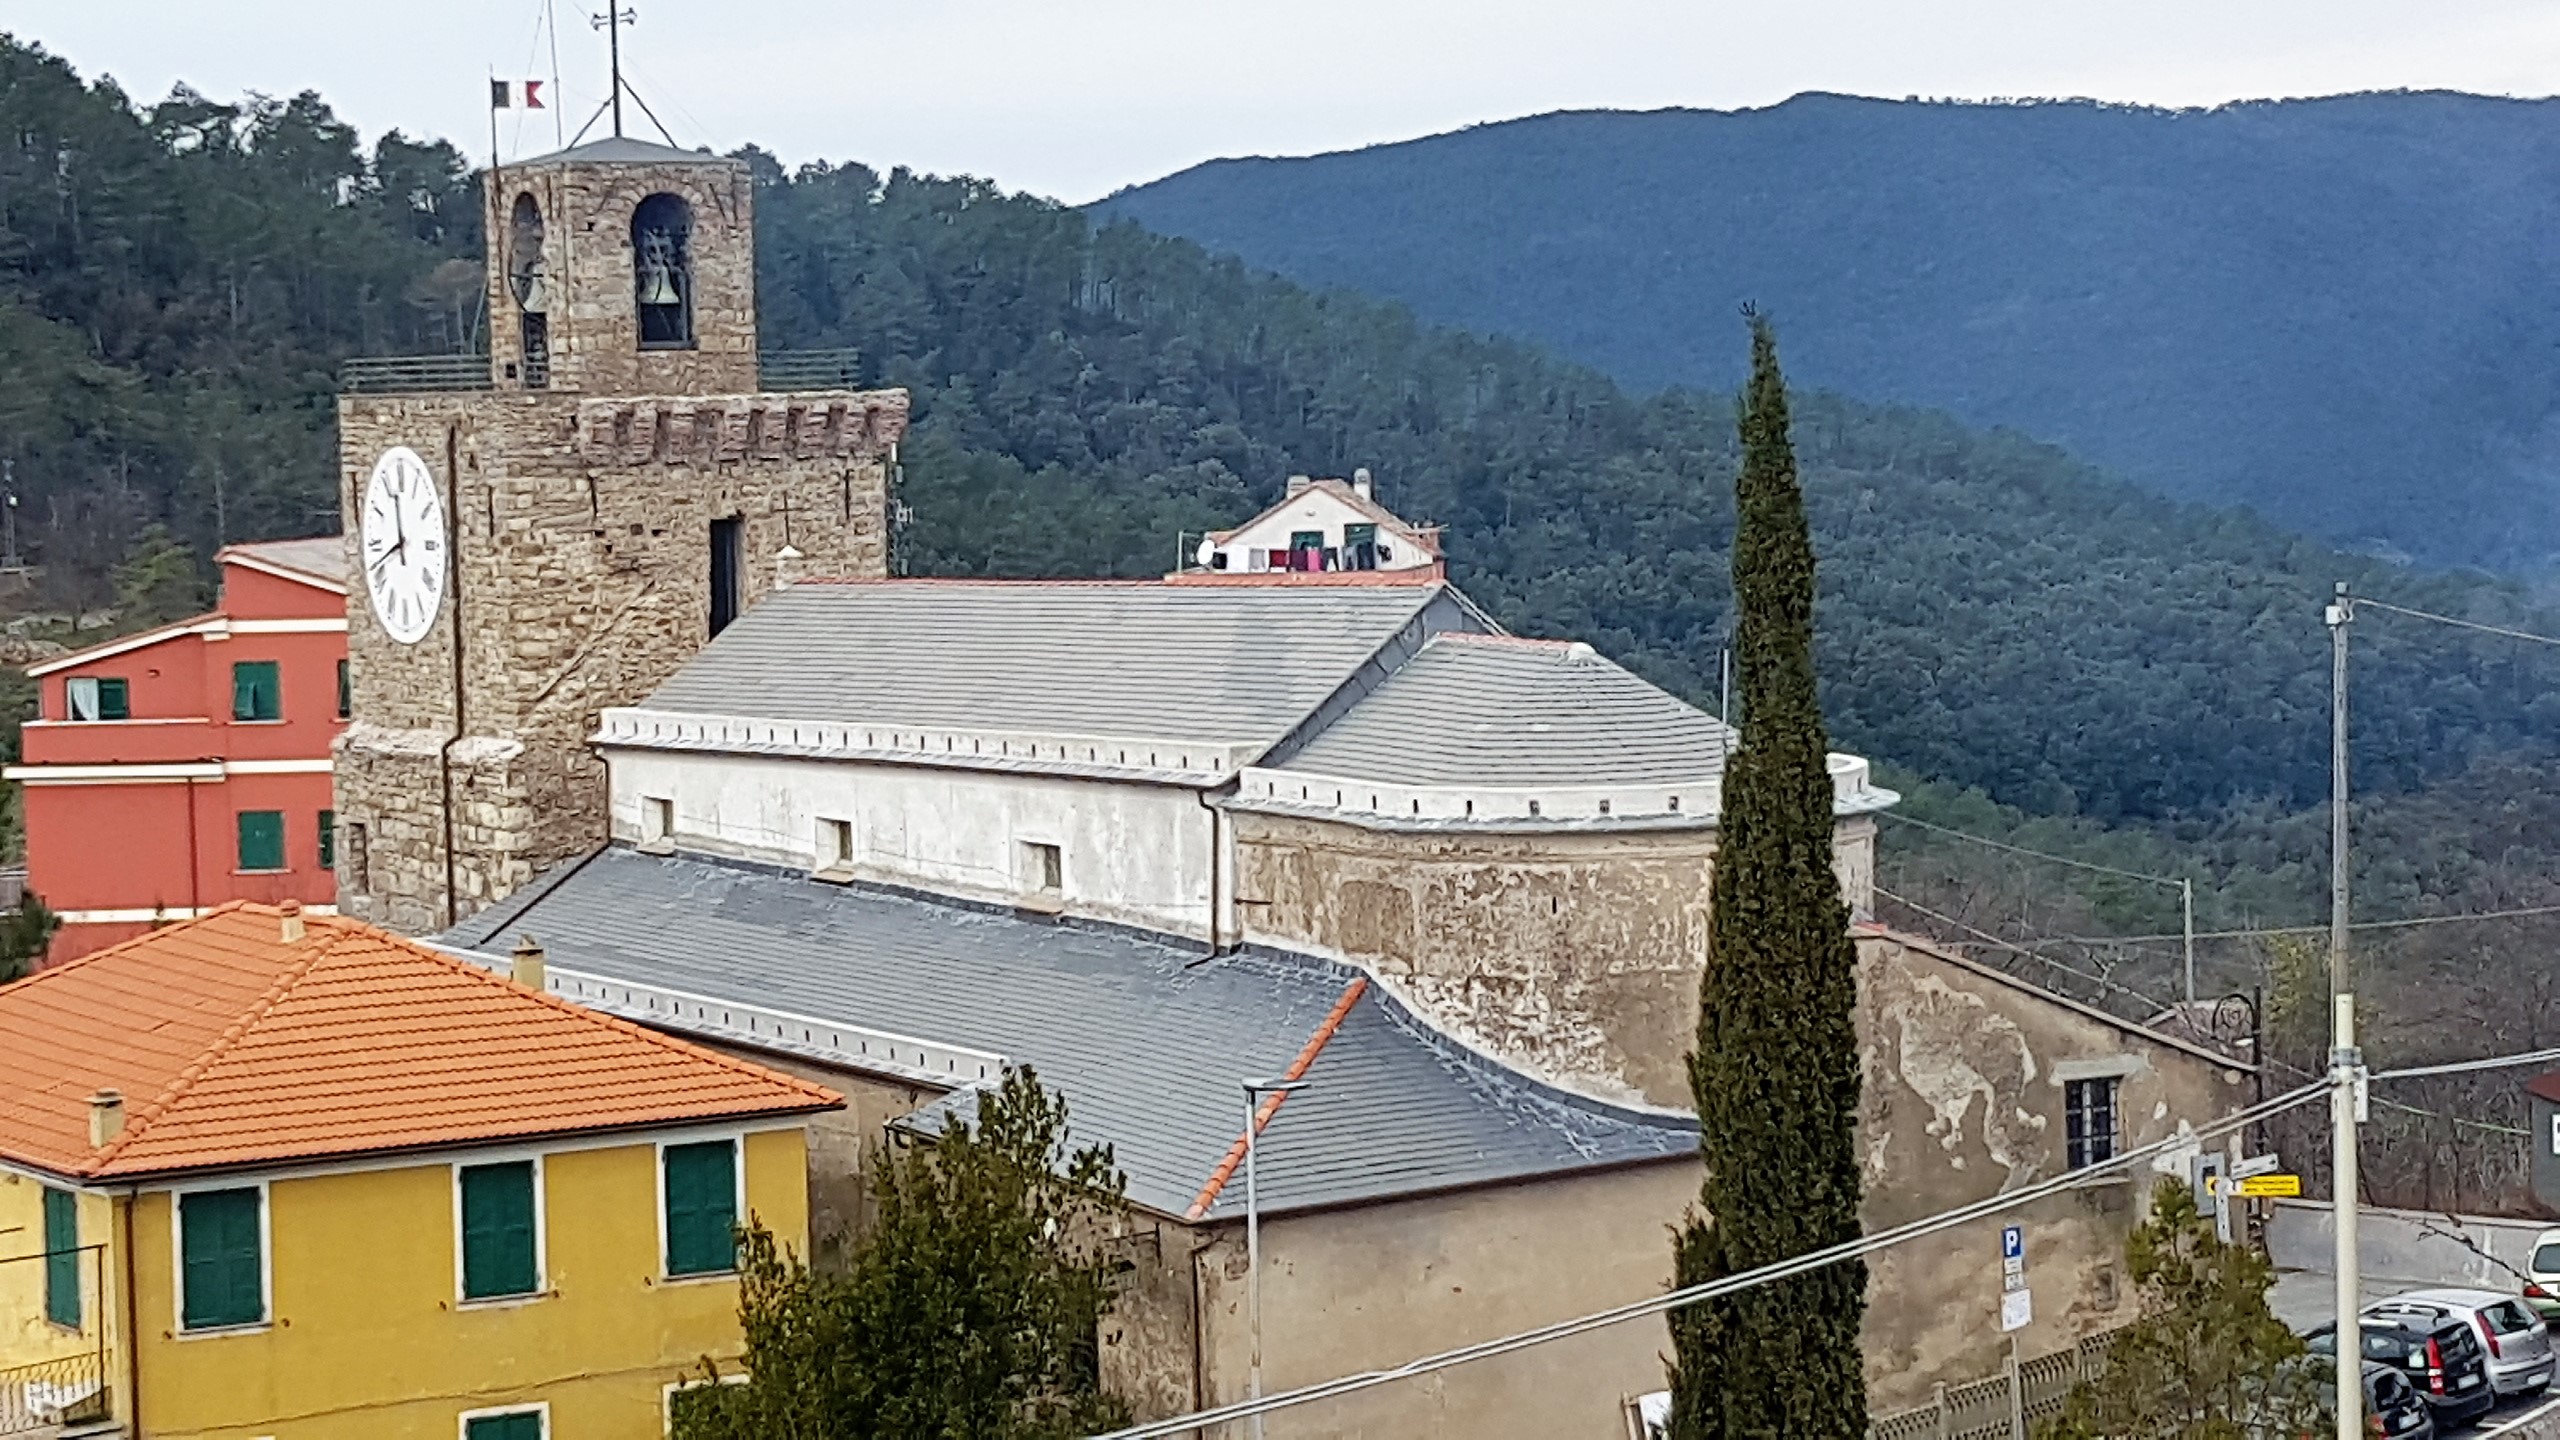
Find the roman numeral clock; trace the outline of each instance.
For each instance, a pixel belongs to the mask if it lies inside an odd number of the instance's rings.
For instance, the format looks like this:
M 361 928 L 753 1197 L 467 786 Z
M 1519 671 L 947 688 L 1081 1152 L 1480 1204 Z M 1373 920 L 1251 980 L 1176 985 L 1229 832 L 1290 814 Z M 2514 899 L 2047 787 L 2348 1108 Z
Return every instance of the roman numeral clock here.
M 446 512 L 435 482 L 424 460 L 409 446 L 396 445 L 384 450 L 373 466 L 361 500 L 359 541 L 367 594 L 384 632 L 400 644 L 413 645 L 429 633 L 442 603 L 447 565 Z

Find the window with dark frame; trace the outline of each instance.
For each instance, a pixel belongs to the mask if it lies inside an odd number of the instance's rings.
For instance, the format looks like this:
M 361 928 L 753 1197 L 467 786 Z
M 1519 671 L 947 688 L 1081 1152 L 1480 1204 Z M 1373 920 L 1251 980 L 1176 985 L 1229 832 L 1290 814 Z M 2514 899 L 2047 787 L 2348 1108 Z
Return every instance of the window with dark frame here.
M 533 1295 L 539 1288 L 535 1209 L 538 1198 L 533 1163 L 529 1160 L 462 1167 L 459 1173 L 462 1236 L 463 1298 L 473 1300 Z
M 66 719 L 77 722 L 119 721 L 130 718 L 129 683 L 126 679 L 113 677 L 72 677 L 66 681 Z
M 233 664 L 233 720 L 245 722 L 268 722 L 281 720 L 280 678 L 278 661 L 241 661 Z
M 319 864 L 323 870 L 334 870 L 336 850 L 335 842 L 336 830 L 334 810 L 325 809 L 318 812 Z
M 77 1329 L 83 1324 L 83 1305 L 80 1282 L 77 1196 L 68 1191 L 47 1187 L 43 1192 L 45 1319 L 56 1325 Z
M 182 1288 L 181 1327 L 189 1331 L 263 1323 L 266 1318 L 262 1273 L 261 1192 L 253 1187 L 189 1192 L 178 1196 Z
M 343 720 L 351 718 L 352 704 L 350 662 L 342 657 L 336 663 L 336 718 Z
M 285 858 L 284 817 L 281 811 L 237 811 L 237 869 L 242 872 L 281 871 L 287 868 Z
M 662 1151 L 666 1274 L 672 1277 L 726 1272 L 736 1268 L 737 1182 L 737 1147 L 734 1141 L 725 1140 L 668 1146 Z
M 2118 1077 L 2103 1077 L 2065 1082 L 2066 1124 L 2066 1168 L 2074 1170 L 2086 1168 L 2114 1159 L 2118 1148 Z
M 543 1440 L 543 1414 L 537 1410 L 521 1410 L 501 1414 L 470 1417 L 464 1426 L 465 1440 Z

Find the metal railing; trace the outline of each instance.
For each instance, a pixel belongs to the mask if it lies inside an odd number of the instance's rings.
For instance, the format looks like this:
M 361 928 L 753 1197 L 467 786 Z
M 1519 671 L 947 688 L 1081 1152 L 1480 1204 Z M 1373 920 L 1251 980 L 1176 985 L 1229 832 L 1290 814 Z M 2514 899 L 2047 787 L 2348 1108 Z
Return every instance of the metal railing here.
M 340 390 L 352 394 L 483 391 L 493 389 L 490 357 L 482 352 L 425 355 L 358 357 L 343 361 L 340 372 Z M 759 386 L 766 391 L 845 389 L 860 385 L 860 352 L 852 349 L 770 350 L 758 353 Z M 546 358 L 531 388 L 545 388 L 552 367 Z
M 1931 1403 L 1872 1418 L 1869 1440 L 2007 1440 L 2028 1435 L 2037 1422 L 2062 1414 L 2073 1385 L 2098 1374 L 2117 1332 L 2112 1330 L 2080 1339 L 2072 1348 L 2015 1362 L 2004 1362 L 2000 1375 L 1960 1385 L 1939 1384 Z
M 447 354 L 350 358 L 343 363 L 339 376 L 343 393 L 372 393 L 474 391 L 494 388 L 487 354 Z
M 31 1254 L 0 1259 L 0 1291 L 33 1307 L 30 1315 L 0 1315 L 0 1332 L 21 1337 L 0 1348 L 1 1360 L 49 1334 L 62 1350 L 46 1358 L 0 1367 L 0 1436 L 39 1435 L 64 1427 L 102 1421 L 111 1417 L 110 1370 L 104 1310 L 110 1298 L 104 1283 L 106 1246 L 93 1244 L 62 1252 Z

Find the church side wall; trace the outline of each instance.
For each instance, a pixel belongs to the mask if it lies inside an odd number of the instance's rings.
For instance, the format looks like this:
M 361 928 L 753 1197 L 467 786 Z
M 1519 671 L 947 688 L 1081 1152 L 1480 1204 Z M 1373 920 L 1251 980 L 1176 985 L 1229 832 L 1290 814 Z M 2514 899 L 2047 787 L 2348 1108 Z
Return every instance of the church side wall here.
M 1035 842 L 1060 848 L 1063 912 L 1203 940 L 1207 939 L 1212 815 L 1188 788 L 962 769 L 619 748 L 611 753 L 614 837 L 635 842 L 645 839 L 642 804 L 649 796 L 673 801 L 677 848 L 810 870 L 819 866 L 819 819 L 851 820 L 858 859 L 855 877 L 990 903 L 1012 903 L 1032 887 L 1024 847 Z

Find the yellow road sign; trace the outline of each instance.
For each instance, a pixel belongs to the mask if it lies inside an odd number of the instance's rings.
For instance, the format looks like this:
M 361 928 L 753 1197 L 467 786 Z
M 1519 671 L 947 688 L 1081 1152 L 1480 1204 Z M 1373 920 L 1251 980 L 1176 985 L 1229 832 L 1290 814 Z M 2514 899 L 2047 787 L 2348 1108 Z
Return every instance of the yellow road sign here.
M 2298 1198 L 2302 1192 L 2302 1178 L 2296 1174 L 2273 1173 L 2240 1178 L 2231 1183 L 2231 1192 L 2243 1198 Z

